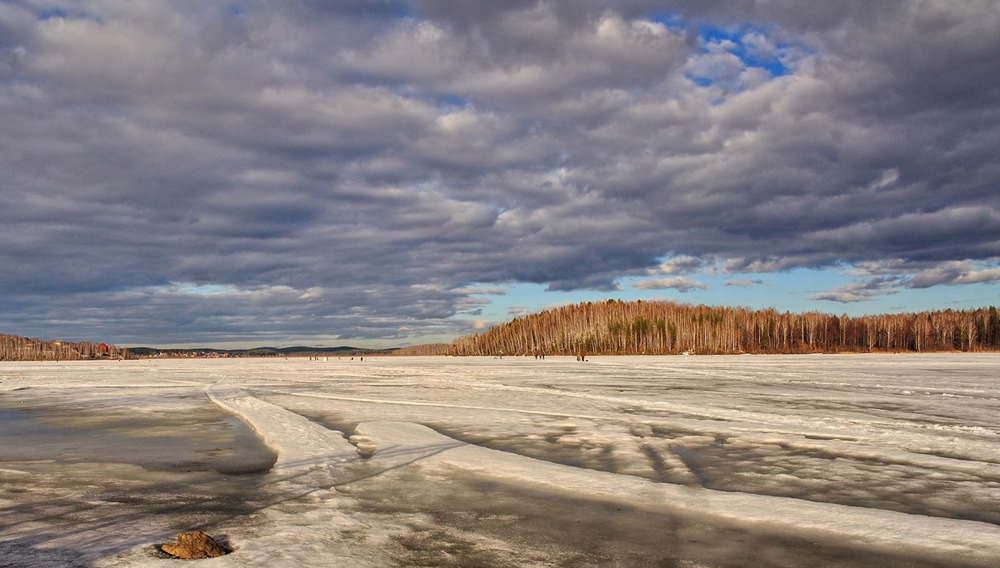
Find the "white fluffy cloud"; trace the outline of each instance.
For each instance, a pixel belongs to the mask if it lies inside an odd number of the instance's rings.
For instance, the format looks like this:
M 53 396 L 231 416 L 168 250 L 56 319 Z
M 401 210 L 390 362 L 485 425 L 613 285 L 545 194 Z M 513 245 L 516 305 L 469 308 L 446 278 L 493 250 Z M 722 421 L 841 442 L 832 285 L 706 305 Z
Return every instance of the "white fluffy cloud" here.
M 640 281 L 633 284 L 634 288 L 646 290 L 677 289 L 680 292 L 688 292 L 694 290 L 703 290 L 709 287 L 705 284 L 696 280 L 684 277 L 673 277 L 667 278 Z

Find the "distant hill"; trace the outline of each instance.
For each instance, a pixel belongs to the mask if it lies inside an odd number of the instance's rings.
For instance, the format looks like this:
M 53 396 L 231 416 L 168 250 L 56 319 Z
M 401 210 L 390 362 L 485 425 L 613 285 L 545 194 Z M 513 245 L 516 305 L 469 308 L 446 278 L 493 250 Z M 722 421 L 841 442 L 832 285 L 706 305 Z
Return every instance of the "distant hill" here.
M 104 343 L 80 342 L 68 342 L 56 340 L 43 340 L 35 338 L 29 338 L 6 334 L 0 334 L 0 361 L 72 360 L 93 359 L 110 359 L 129 358 L 129 353 L 127 349 Z
M 754 310 L 744 308 L 695 306 L 664 302 L 610 300 L 571 305 L 517 318 L 479 333 L 457 338 L 446 354 L 455 355 L 683 354 L 698 354 L 935 351 L 979 351 L 1000 349 L 1000 318 L 995 307 L 961 311 L 949 310 L 915 313 L 852 317 L 818 313 L 780 313 L 772 309 Z
M 174 348 L 132 347 L 128 350 L 136 357 L 290 357 L 313 356 L 350 356 L 380 354 L 390 354 L 392 349 L 369 349 L 346 346 L 328 347 L 309 347 L 305 346 L 277 347 L 264 346 L 244 349 L 223 349 L 203 347 L 195 348 Z
M 361 348 L 348 346 L 322 347 L 295 346 L 287 347 L 259 347 L 244 349 L 131 347 L 129 351 L 135 357 L 290 357 L 319 357 L 330 356 L 341 357 L 348 356 L 431 355 L 442 355 L 449 348 L 449 344 L 431 344 L 397 348 L 379 349 Z

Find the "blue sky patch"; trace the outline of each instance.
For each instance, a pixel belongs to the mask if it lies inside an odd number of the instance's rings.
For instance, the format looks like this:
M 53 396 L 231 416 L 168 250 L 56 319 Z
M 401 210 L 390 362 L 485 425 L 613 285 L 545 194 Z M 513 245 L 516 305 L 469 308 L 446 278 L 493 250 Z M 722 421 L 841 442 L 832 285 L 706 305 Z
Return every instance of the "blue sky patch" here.
M 773 78 L 791 74 L 792 52 L 803 51 L 775 38 L 772 29 L 747 23 L 727 26 L 700 22 L 688 22 L 676 14 L 665 13 L 652 16 L 651 20 L 661 24 L 672 30 L 686 31 L 697 37 L 698 48 L 691 56 L 691 63 L 685 75 L 690 81 L 703 88 L 718 86 L 728 90 L 743 90 L 737 79 L 741 72 L 753 68 L 764 70 Z
M 773 40 L 766 29 L 753 27 L 748 25 L 735 28 L 727 28 L 708 25 L 702 25 L 698 27 L 702 45 L 702 52 L 708 52 L 715 46 L 719 46 L 738 57 L 749 67 L 757 67 L 765 69 L 774 77 L 786 75 L 791 72 L 783 60 L 783 55 L 787 53 L 788 45 Z

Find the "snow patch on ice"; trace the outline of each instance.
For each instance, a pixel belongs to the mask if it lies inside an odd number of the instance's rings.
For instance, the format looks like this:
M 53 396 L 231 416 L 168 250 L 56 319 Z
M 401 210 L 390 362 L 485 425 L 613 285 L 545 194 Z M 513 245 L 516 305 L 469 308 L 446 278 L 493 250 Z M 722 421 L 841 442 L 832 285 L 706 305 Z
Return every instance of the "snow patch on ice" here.
M 316 424 L 304 417 L 250 395 L 241 388 L 216 384 L 205 388 L 210 399 L 221 407 L 240 417 L 258 433 L 269 447 L 277 453 L 278 457 L 273 469 L 277 471 L 299 468 L 324 467 L 335 464 L 351 463 L 359 459 L 357 449 L 341 433 Z

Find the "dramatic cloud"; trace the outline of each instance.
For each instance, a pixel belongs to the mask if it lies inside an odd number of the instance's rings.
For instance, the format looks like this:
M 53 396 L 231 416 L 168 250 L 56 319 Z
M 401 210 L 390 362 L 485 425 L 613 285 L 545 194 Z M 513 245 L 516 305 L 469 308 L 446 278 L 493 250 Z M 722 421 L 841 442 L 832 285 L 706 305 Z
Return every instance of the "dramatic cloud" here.
M 724 273 L 735 287 L 760 281 L 737 276 L 817 267 L 854 270 L 851 285 L 813 294 L 812 299 L 857 302 L 903 290 L 1000 282 L 1000 161 L 1000 13 L 992 0 L 863 3 L 834 1 L 809 6 L 783 0 L 710 3 L 681 0 L 453 2 L 426 0 L 376 2 L 190 3 L 167 0 L 14 1 L 0 4 L 0 263 L 0 331 L 136 343 L 191 343 L 379 340 L 390 345 L 471 331 L 486 302 L 483 291 L 532 282 L 556 291 L 619 291 L 621 278 L 637 278 L 634 289 L 705 290 L 705 284 L 679 275 Z

